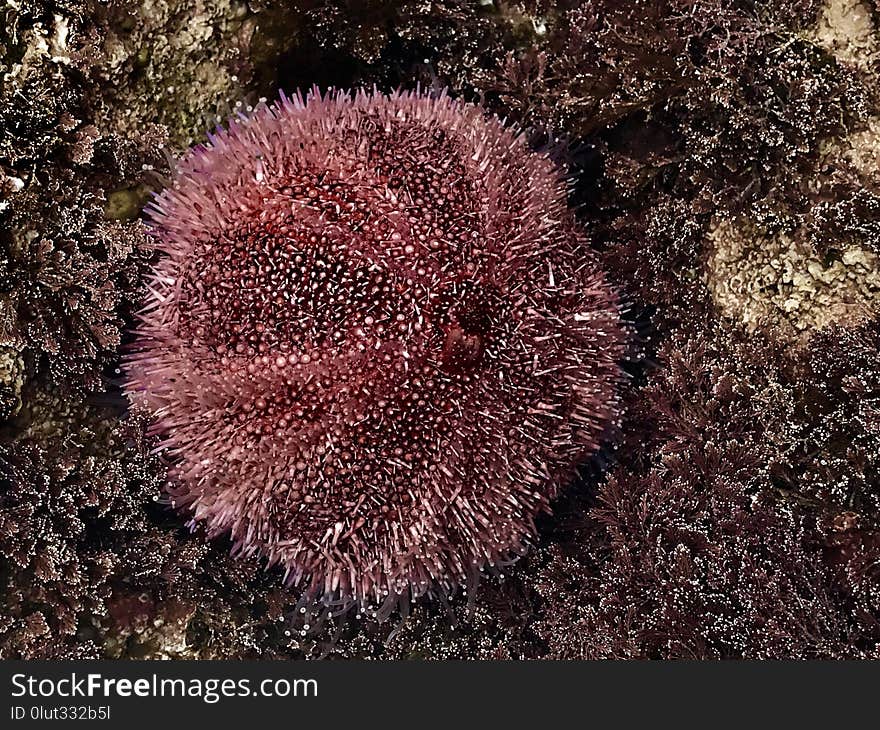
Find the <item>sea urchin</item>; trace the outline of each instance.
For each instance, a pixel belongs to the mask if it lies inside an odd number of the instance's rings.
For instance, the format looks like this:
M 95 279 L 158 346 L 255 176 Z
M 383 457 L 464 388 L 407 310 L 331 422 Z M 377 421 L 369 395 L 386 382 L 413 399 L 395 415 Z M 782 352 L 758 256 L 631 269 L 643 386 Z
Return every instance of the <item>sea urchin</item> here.
M 451 592 L 482 568 L 518 555 L 535 529 L 534 522 L 584 457 L 594 451 L 617 412 L 616 386 L 625 338 L 615 297 L 567 210 L 565 185 L 554 164 L 476 106 L 418 93 L 286 96 L 237 119 L 182 157 L 171 185 L 149 207 L 150 222 L 163 257 L 150 281 L 150 294 L 127 365 L 129 395 L 152 410 L 173 462 L 171 496 L 213 535 L 229 533 L 238 551 L 264 555 L 309 596 L 331 607 L 352 604 L 375 611 L 410 596 Z

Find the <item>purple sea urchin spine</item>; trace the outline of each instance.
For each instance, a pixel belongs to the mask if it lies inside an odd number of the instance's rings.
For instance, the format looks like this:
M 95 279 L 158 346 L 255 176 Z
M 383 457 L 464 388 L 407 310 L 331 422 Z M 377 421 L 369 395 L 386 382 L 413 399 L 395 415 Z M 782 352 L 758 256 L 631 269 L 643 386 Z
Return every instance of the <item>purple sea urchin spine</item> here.
M 535 530 L 534 521 L 585 457 L 595 450 L 617 411 L 616 387 L 625 339 L 615 299 L 586 243 L 570 222 L 563 181 L 553 164 L 476 106 L 414 93 L 290 97 L 235 120 L 180 160 L 173 183 L 149 208 L 162 259 L 154 274 L 127 368 L 130 396 L 150 408 L 174 462 L 172 496 L 214 535 L 230 533 L 237 550 L 260 553 L 284 568 L 286 579 L 325 604 L 371 607 L 407 595 L 452 591 L 480 568 L 517 555 Z

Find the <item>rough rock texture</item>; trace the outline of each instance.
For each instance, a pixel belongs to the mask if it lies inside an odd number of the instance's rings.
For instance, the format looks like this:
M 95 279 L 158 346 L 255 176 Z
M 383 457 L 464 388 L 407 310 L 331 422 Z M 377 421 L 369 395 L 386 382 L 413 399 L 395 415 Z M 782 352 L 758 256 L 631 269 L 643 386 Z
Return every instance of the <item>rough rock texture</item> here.
M 712 248 L 707 262 L 708 284 L 717 304 L 726 315 L 741 322 L 751 329 L 761 326 L 771 327 L 791 336 L 802 333 L 808 337 L 832 324 L 855 325 L 873 319 L 880 309 L 880 257 L 872 251 L 853 245 L 843 248 L 835 257 L 820 256 L 813 248 L 784 231 L 768 234 L 747 223 L 727 221 L 721 222 L 709 232 Z
M 852 64 L 865 71 L 876 71 L 876 64 L 880 50 L 873 17 L 874 9 L 871 3 L 864 0 L 826 0 L 822 7 L 818 23 L 810 34 L 815 43 L 832 54 L 842 63 Z
M 125 3 L 109 12 L 109 32 L 94 41 L 97 62 L 90 68 L 104 97 L 104 106 L 95 122 L 101 127 L 125 135 L 135 135 L 156 124 L 167 129 L 171 144 L 185 146 L 198 139 L 216 114 L 244 95 L 241 79 L 246 78 L 249 61 L 247 52 L 255 29 L 245 2 L 179 2 L 163 0 Z

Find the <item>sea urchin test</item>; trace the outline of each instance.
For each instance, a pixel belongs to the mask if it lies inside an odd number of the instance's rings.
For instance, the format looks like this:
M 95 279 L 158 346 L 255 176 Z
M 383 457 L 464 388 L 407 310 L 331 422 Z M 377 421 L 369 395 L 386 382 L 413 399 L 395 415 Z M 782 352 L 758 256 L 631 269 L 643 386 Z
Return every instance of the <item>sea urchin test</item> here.
M 451 593 L 483 568 L 519 555 L 535 531 L 534 521 L 593 451 L 618 413 L 616 390 L 625 338 L 615 296 L 566 207 L 566 185 L 554 164 L 477 106 L 419 93 L 336 95 L 285 98 L 237 119 L 182 157 L 169 187 L 147 209 L 161 258 L 149 281 L 150 292 L 126 366 L 128 394 L 151 411 L 170 459 L 171 500 L 214 535 L 229 534 L 237 552 L 261 554 L 307 595 L 326 605 L 381 610 L 405 597 Z

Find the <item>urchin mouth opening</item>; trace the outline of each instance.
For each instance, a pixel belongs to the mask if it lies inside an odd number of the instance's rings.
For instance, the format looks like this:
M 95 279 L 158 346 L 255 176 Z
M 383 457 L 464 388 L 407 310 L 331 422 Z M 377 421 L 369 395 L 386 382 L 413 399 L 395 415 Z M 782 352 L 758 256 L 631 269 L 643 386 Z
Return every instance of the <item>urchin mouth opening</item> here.
M 440 358 L 441 366 L 444 371 L 451 373 L 456 373 L 473 370 L 478 367 L 483 358 L 485 347 L 483 336 L 478 332 L 470 331 L 457 321 L 445 328 L 445 336 Z

